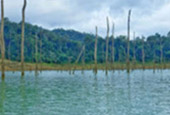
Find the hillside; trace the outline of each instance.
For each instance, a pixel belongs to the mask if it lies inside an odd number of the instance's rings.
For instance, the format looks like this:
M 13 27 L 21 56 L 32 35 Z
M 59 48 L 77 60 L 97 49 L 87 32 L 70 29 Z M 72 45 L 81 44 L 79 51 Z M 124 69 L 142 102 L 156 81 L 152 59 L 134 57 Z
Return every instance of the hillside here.
M 85 62 L 90 63 L 94 62 L 93 61 L 94 44 L 95 36 L 87 33 L 83 33 L 72 30 L 56 29 L 52 30 L 52 31 L 33 25 L 26 23 L 25 28 L 25 61 L 28 62 L 35 62 L 35 44 L 36 38 L 38 39 L 39 57 L 39 61 L 45 62 L 48 63 L 56 63 L 60 64 L 67 63 L 70 61 L 73 63 L 76 59 L 81 50 L 83 45 L 85 44 L 86 46 L 85 57 Z M 9 21 L 6 17 L 5 22 L 5 29 L 4 27 L 5 35 L 6 57 L 7 59 L 15 61 L 20 61 L 20 53 L 21 31 L 21 25 L 22 24 Z M 145 51 L 146 61 L 150 62 L 153 61 L 154 53 L 155 52 L 156 61 L 159 62 L 160 52 L 160 43 L 162 43 L 164 59 L 164 61 L 169 61 L 170 57 L 170 33 L 166 36 L 162 36 L 158 34 L 154 34 L 156 35 L 152 35 L 145 39 L 145 47 L 144 45 Z M 125 61 L 126 53 L 126 37 L 124 36 L 119 36 L 115 38 L 115 60 L 118 61 L 124 62 Z M 130 41 L 130 57 L 132 61 L 133 55 L 133 48 L 135 47 L 136 51 L 136 57 L 138 61 L 141 61 L 142 49 L 142 42 L 141 38 L 138 37 L 135 41 Z M 105 41 L 104 39 L 100 37 L 99 39 L 98 46 L 98 62 L 100 63 L 105 62 Z M 111 56 L 110 54 L 111 50 L 109 48 L 109 60 L 111 60 Z M 111 46 L 111 39 L 110 41 L 110 48 Z

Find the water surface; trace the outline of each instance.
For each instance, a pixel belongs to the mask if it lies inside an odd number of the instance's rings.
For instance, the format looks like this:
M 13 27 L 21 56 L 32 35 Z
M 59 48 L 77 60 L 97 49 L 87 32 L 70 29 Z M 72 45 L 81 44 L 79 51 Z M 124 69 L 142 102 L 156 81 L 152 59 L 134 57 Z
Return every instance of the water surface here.
M 143 71 L 139 70 L 135 70 L 128 74 L 124 71 L 109 71 L 107 77 L 104 71 L 98 71 L 98 74 L 96 75 L 91 71 L 83 71 L 83 75 L 81 71 L 75 71 L 74 75 L 66 71 L 61 72 L 59 71 L 44 71 L 40 73 L 36 77 L 34 72 L 26 72 L 26 75 L 23 79 L 20 75 L 20 72 L 7 72 L 6 75 L 5 81 L 0 81 L 0 115 L 170 115 L 170 70 L 157 71 L 153 74 L 153 70 L 147 70 Z

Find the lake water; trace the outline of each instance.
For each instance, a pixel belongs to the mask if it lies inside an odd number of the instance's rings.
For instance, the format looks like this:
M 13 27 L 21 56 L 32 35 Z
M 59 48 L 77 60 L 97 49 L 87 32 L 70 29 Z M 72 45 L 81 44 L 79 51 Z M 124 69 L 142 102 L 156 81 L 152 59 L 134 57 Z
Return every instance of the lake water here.
M 20 78 L 20 72 L 7 72 L 6 75 L 5 81 L 0 81 L 0 115 L 170 115 L 170 70 L 157 71 L 153 74 L 153 70 L 147 70 L 143 71 L 139 70 L 135 70 L 128 74 L 124 71 L 109 71 L 107 77 L 104 71 L 98 71 L 98 74 L 96 75 L 91 71 L 83 71 L 83 75 L 81 71 L 75 71 L 74 75 L 66 71 L 61 72 L 57 71 L 44 71 L 35 76 L 34 72 L 27 72 L 24 78 Z

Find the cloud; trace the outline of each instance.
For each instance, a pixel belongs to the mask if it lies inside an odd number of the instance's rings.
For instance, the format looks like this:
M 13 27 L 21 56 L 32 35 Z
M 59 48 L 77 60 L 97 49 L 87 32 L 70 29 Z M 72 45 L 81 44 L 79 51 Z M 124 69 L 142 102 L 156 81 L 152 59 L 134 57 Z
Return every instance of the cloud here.
M 117 36 L 121 34 L 126 35 L 127 23 L 127 14 L 129 9 L 132 9 L 131 26 L 131 34 L 134 30 L 139 36 L 143 35 L 147 36 L 154 33 L 159 32 L 166 35 L 169 30 L 170 24 L 170 17 L 168 13 L 170 12 L 170 0 L 139 0 L 141 1 L 133 0 L 27 0 L 28 3 L 26 11 L 26 21 L 33 24 L 36 24 L 45 28 L 52 29 L 57 28 L 74 29 L 82 32 L 95 33 L 95 26 L 98 26 L 99 30 L 99 34 L 104 37 L 106 34 L 106 16 L 110 17 L 109 18 L 110 24 L 111 27 L 114 20 L 116 27 L 115 32 Z M 21 21 L 21 11 L 23 3 L 23 0 L 5 0 L 5 16 L 10 18 L 10 20 L 18 22 Z

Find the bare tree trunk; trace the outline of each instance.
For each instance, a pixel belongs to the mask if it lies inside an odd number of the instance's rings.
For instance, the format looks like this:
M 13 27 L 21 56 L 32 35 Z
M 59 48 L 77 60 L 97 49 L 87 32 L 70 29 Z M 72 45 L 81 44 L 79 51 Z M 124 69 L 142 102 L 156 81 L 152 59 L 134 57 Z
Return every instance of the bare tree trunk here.
M 24 0 L 24 3 L 22 11 L 22 33 L 21 38 L 22 36 L 21 41 L 21 71 L 22 69 L 21 74 L 23 77 L 24 75 L 24 41 L 25 27 L 25 11 L 27 3 L 27 2 L 28 1 Z
M 34 63 L 34 51 L 35 53 L 34 48 L 33 46 L 31 52 L 32 57 L 31 60 L 32 58 L 32 63 Z
M 97 67 L 97 50 L 98 38 L 98 29 L 96 25 L 96 33 L 95 46 L 94 57 L 95 63 L 95 67 Z
M 5 76 L 5 47 L 4 34 L 4 2 L 5 1 L 1 0 L 1 32 L 0 30 L 1 34 L 0 36 L 1 38 L 1 60 L 2 58 L 1 65 L 1 72 L 2 70 L 1 75 L 3 80 Z
M 118 62 L 121 62 L 121 58 L 120 49 L 118 49 Z
M 40 61 L 39 59 L 40 63 L 40 70 L 42 70 L 42 40 L 41 39 L 43 38 L 40 38 Z
M 10 60 L 10 56 L 11 50 L 10 52 L 11 46 L 11 42 L 9 42 L 8 47 L 8 59 L 10 62 L 11 58 Z
M 124 69 L 125 68 L 126 70 L 126 56 L 124 60 L 124 57 L 122 57 L 122 61 L 125 60 L 125 61 L 122 65 L 122 69 Z M 126 48 L 123 47 L 123 54 L 124 56 L 127 55 Z M 128 67 L 127 70 L 128 74 L 130 71 L 130 69 Z M 125 67 L 124 65 L 125 62 Z
M 35 69 L 37 72 L 38 68 L 38 36 L 36 34 L 35 39 L 35 57 L 36 65 Z
M 85 49 L 85 45 L 84 44 L 80 53 L 77 58 L 76 62 L 75 63 L 77 64 L 79 62 L 80 58 L 82 55 Z
M 130 67 L 129 54 L 130 46 L 130 42 L 129 44 L 130 40 L 130 20 L 131 14 L 131 10 L 129 10 L 128 15 L 128 20 L 127 33 L 127 60 L 126 58 L 127 62 L 127 68 L 129 71 Z
M 134 43 L 133 54 L 133 63 L 135 67 L 136 64 L 136 40 L 135 31 L 133 34 Z
M 107 31 L 106 44 L 106 69 L 108 66 L 108 49 L 109 37 L 109 18 L 108 17 L 106 18 L 107 24 Z
M 85 63 L 85 51 L 86 47 L 84 45 L 83 49 L 82 60 L 83 67 L 84 67 Z M 85 68 L 83 68 L 83 69 L 84 69 Z
M 115 50 L 114 45 L 114 34 L 115 28 L 115 24 L 113 22 L 112 33 L 112 49 L 111 47 L 112 53 L 112 66 L 114 67 L 115 56 L 113 55 L 115 55 L 115 51 L 113 50 Z
M 70 55 L 68 58 L 69 69 L 72 69 L 70 68 L 71 66 L 72 57 Z
M 163 58 L 163 51 L 162 38 L 160 41 L 160 54 L 161 52 L 160 60 L 160 64 L 162 70 Z
M 155 57 L 156 58 L 155 50 L 154 48 L 154 52 L 153 61 L 153 68 L 155 71 L 156 67 L 156 63 L 155 65 L 156 61 Z
M 142 61 L 143 69 L 145 69 L 145 64 L 144 66 L 145 62 L 145 58 L 144 45 L 144 37 L 142 37 Z
M 156 61 L 156 56 L 155 45 L 156 45 L 155 40 L 153 44 L 154 48 L 153 46 L 154 53 L 153 58 L 153 68 L 154 72 L 156 68 L 156 63 L 155 65 Z
M 9 32 L 9 38 L 10 38 L 8 46 L 8 59 L 10 62 L 11 58 L 10 59 L 11 52 L 11 40 L 12 42 L 11 37 L 11 32 Z
M 118 65 L 121 65 L 121 58 L 120 49 L 118 49 L 118 60 L 119 64 Z M 121 67 L 122 66 L 120 66 L 120 67 Z
M 103 44 L 102 49 L 102 57 L 103 59 L 102 60 L 104 64 L 105 62 L 105 44 Z

